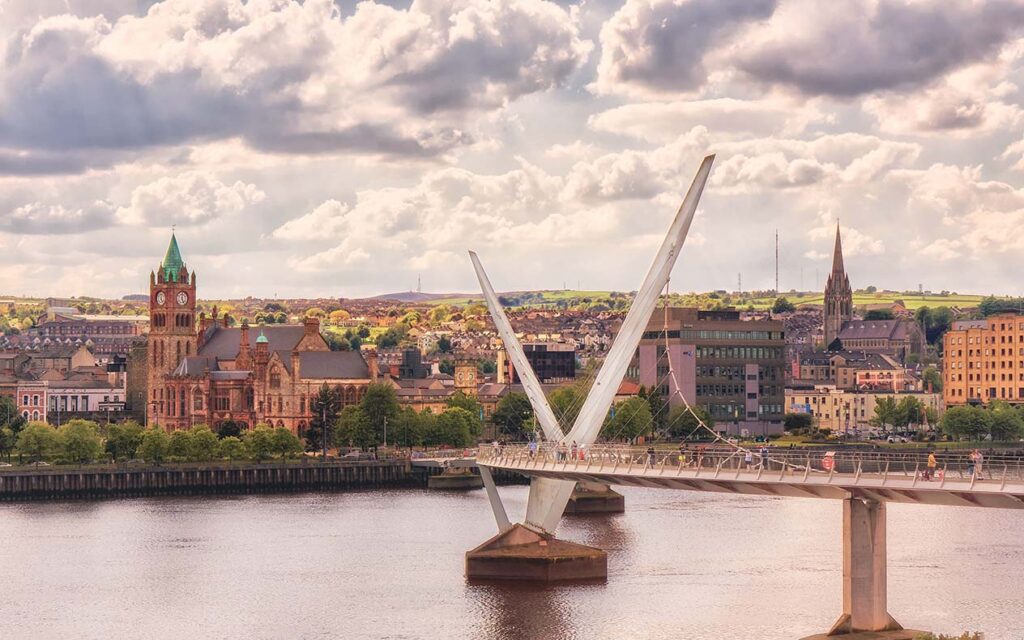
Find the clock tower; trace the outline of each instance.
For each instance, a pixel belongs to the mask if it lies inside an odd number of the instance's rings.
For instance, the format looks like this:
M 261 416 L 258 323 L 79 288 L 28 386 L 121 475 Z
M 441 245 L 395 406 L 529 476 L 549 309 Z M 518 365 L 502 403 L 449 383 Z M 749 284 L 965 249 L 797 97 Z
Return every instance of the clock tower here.
M 194 273 L 189 273 L 182 259 L 174 233 L 163 261 L 155 273 L 151 273 L 149 305 L 150 329 L 148 341 L 148 363 L 149 367 L 147 413 L 149 425 L 172 421 L 176 417 L 184 414 L 184 398 L 176 398 L 173 391 L 164 382 L 165 376 L 173 372 L 185 357 L 195 355 L 197 351 L 196 308 L 196 279 Z

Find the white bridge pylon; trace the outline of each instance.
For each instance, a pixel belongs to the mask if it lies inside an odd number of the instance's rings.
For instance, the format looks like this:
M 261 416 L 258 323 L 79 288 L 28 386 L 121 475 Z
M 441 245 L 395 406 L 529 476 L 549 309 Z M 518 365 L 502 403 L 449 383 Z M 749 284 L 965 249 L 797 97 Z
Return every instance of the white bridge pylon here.
M 568 434 L 563 433 L 500 303 L 477 255 L 471 251 L 470 256 L 490 313 L 507 352 L 520 377 L 544 435 L 549 441 L 589 445 L 595 442 L 615 395 L 657 303 L 658 297 L 667 284 L 673 267 L 687 236 L 715 156 L 709 154 L 703 160 L 669 229 L 645 277 L 574 424 Z M 525 525 L 542 533 L 554 534 L 575 485 L 575 481 L 533 477 L 531 481 Z M 488 476 L 484 476 L 486 489 L 500 530 L 506 530 L 510 525 L 495 487 Z

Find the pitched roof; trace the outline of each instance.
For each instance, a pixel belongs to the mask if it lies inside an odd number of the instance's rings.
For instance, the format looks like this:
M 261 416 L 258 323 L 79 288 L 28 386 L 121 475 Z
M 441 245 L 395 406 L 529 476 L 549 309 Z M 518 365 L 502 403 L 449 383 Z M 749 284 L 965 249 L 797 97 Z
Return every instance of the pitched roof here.
M 235 359 L 238 355 L 241 333 L 241 328 L 233 328 L 213 327 L 206 333 L 206 340 L 199 350 L 199 355 L 215 357 L 224 360 Z M 249 329 L 249 339 L 250 347 L 254 348 L 260 335 L 266 336 L 269 351 L 292 351 L 301 340 L 304 334 L 304 327 L 300 325 L 269 325 L 261 328 L 263 333 Z
M 847 340 L 870 339 L 902 339 L 906 337 L 907 331 L 906 322 L 902 320 L 866 320 L 862 321 L 851 321 L 844 324 L 838 336 L 841 342 Z
M 216 358 L 209 356 L 186 356 L 175 370 L 172 375 L 177 376 L 197 377 L 203 375 L 205 370 L 218 371 L 219 369 Z
M 838 222 L 837 221 L 833 261 L 832 274 L 844 274 L 844 264 L 842 250 L 840 230 Z
M 299 353 L 300 379 L 370 379 L 369 367 L 359 351 L 305 351 Z
M 164 279 L 169 282 L 176 282 L 181 269 L 184 265 L 175 235 L 172 231 L 172 236 L 164 259 L 160 267 L 164 270 Z

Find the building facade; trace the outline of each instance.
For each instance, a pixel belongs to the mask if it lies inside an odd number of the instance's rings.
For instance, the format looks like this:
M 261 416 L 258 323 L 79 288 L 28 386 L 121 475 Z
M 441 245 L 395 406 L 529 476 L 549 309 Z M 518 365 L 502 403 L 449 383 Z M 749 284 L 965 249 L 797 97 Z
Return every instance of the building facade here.
M 701 311 L 690 308 L 669 308 L 666 315 L 659 310 L 649 322 L 627 374 L 627 378 L 649 388 L 657 388 L 671 406 L 681 405 L 684 397 L 688 402 L 702 406 L 714 417 L 717 429 L 735 434 L 746 432 L 754 435 L 781 432 L 784 411 L 784 357 L 785 339 L 783 322 L 775 320 L 741 320 L 738 311 Z
M 546 343 L 526 343 L 522 345 L 524 353 L 539 381 L 546 384 L 552 384 L 574 380 L 576 373 L 576 350 L 573 345 L 565 343 L 544 342 Z M 510 378 L 514 384 L 522 383 L 514 367 L 509 361 Z
M 844 433 L 854 429 L 861 430 L 870 427 L 878 400 L 884 397 L 891 397 L 897 401 L 909 396 L 917 399 L 923 403 L 926 408 L 932 408 L 940 418 L 944 410 L 942 395 L 938 393 L 917 392 L 909 393 L 872 392 L 845 390 L 832 385 L 816 385 L 812 388 L 796 389 L 786 389 L 786 411 L 792 413 L 805 413 L 814 416 L 817 428 L 828 429 L 835 433 Z
M 947 405 L 984 404 L 997 399 L 1012 403 L 1024 403 L 1024 314 L 996 314 L 983 320 L 956 321 L 943 337 L 943 396 Z
M 343 406 L 359 402 L 370 383 L 377 380 L 376 355 L 372 352 L 368 362 L 359 351 L 331 351 L 319 331 L 319 320 L 308 316 L 302 325 L 276 325 L 255 329 L 243 323 L 241 327 L 228 327 L 227 317 L 219 317 L 215 307 L 210 318 L 201 315 L 196 323 L 196 274 L 189 273 L 182 258 L 174 235 L 159 270 L 150 276 L 150 306 L 151 328 L 147 343 L 148 355 L 148 422 L 173 430 L 205 424 L 216 430 L 221 423 L 231 420 L 245 430 L 259 423 L 288 428 L 301 437 L 312 418 L 313 401 L 322 384 L 339 390 Z

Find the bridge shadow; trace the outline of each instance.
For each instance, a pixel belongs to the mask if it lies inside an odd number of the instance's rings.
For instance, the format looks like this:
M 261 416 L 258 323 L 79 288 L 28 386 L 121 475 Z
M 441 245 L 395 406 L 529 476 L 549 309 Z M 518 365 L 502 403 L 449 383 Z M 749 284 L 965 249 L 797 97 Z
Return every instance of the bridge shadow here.
M 604 590 L 605 580 L 596 581 L 562 582 L 555 584 L 540 582 L 523 582 L 475 581 L 468 583 L 466 587 L 469 598 L 478 614 L 477 622 L 474 626 L 474 636 L 496 640 L 506 640 L 526 638 L 557 638 L 564 637 L 566 629 L 580 628 L 574 618 L 578 613 L 578 600 L 581 590 Z

